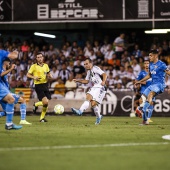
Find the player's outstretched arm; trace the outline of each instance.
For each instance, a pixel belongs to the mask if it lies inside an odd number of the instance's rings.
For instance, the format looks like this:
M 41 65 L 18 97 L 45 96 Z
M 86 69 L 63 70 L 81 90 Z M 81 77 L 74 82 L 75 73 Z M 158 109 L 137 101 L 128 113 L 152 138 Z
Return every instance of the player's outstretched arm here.
M 138 81 L 136 81 L 134 85 L 141 84 L 147 80 L 151 77 L 149 73 L 148 75 L 147 75 L 142 79 Z
M 103 73 L 102 76 L 103 76 L 103 80 L 101 84 L 103 86 L 104 86 L 107 78 L 107 74 L 105 73 Z
M 89 80 L 83 80 L 77 79 L 73 79 L 73 81 L 78 82 L 84 84 L 88 84 L 89 82 Z
M 11 60 L 18 58 L 18 51 L 14 51 L 8 54 L 8 58 L 13 59 Z
M 6 75 L 10 72 L 15 68 L 15 64 L 12 64 L 11 68 L 2 72 L 1 74 L 1 78 L 2 77 Z

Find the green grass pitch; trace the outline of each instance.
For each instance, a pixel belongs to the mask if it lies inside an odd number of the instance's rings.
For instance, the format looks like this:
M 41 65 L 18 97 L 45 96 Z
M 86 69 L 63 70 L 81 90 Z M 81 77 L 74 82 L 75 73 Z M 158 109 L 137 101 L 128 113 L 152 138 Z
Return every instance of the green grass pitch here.
M 170 141 L 162 139 L 162 136 L 170 134 L 170 118 L 163 118 L 153 117 L 152 119 L 154 122 L 148 126 L 138 126 L 141 121 L 141 118 L 119 117 L 104 117 L 100 125 L 94 125 L 95 121 L 95 116 L 47 116 L 48 123 L 39 123 L 39 116 L 27 116 L 27 121 L 32 122 L 32 125 L 24 125 L 21 130 L 12 130 L 8 131 L 4 129 L 5 117 L 0 118 L 0 170 L 170 170 Z M 13 121 L 17 124 L 20 120 L 20 116 L 15 116 Z

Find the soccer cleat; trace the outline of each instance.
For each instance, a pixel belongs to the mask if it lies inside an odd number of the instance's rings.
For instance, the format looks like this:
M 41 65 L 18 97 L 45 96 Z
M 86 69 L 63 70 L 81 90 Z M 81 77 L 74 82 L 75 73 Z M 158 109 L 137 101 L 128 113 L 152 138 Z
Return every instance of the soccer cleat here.
M 138 117 L 142 118 L 143 114 L 143 113 L 139 106 L 136 108 L 136 113 L 138 116 Z
M 39 121 L 41 122 L 49 122 L 44 118 Z
M 101 124 L 100 123 L 102 118 L 103 118 L 102 114 L 101 116 L 96 118 L 96 120 L 95 125 Z
M 149 118 L 146 120 L 150 123 L 154 122 Z
M 142 120 L 144 121 L 140 124 L 138 125 L 149 125 L 149 122 L 147 121 Z
M 71 108 L 72 112 L 78 115 L 82 115 L 82 112 L 80 110 L 73 108 Z
M 22 126 L 13 124 L 12 124 L 8 126 L 6 125 L 5 124 L 5 129 L 8 130 L 13 130 L 11 129 L 18 130 L 22 128 Z
M 35 106 L 35 102 L 34 101 L 33 108 L 33 112 L 35 115 L 38 108 L 38 106 Z
M 29 122 L 25 120 L 21 120 L 20 123 L 20 124 L 25 125 L 31 125 L 33 123 L 29 123 Z

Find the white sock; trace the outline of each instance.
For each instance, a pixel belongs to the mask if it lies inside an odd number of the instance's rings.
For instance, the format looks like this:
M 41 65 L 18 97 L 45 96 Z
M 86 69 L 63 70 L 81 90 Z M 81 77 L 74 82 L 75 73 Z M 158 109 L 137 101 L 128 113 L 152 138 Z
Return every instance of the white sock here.
M 13 124 L 14 123 L 6 123 L 7 126 L 9 126 Z
M 88 102 L 90 101 L 83 101 L 85 102 L 81 105 L 80 110 L 82 113 L 88 108 L 90 103 Z
M 142 104 L 141 102 L 140 107 L 143 107 L 146 100 L 146 97 L 143 95 L 141 96 L 142 100 Z
M 100 118 L 101 115 L 100 114 L 99 105 L 98 107 L 97 105 L 93 107 L 94 112 L 97 118 L 98 116 Z

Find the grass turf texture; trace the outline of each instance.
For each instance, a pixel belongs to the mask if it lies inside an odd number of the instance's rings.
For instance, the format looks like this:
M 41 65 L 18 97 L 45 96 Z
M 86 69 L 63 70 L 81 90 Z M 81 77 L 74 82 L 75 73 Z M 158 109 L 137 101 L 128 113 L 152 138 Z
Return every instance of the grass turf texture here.
M 47 116 L 48 122 L 46 123 L 39 123 L 39 116 L 27 116 L 27 121 L 32 122 L 32 125 L 24 125 L 21 130 L 12 130 L 8 131 L 4 129 L 5 117 L 0 118 L 0 170 L 13 170 L 17 169 L 32 170 L 87 170 L 130 170 L 128 169 L 137 170 L 170 170 L 170 141 L 161 139 L 161 136 L 170 134 L 170 118 L 151 118 L 154 122 L 148 126 L 140 126 L 137 124 L 141 123 L 141 119 L 137 118 L 121 117 L 104 117 L 100 125 L 94 125 L 95 121 L 95 117 L 87 116 Z M 129 144 L 131 143 L 142 143 L 138 146 L 119 146 L 121 144 Z M 118 144 L 118 146 L 110 146 L 105 147 L 99 146 L 101 144 Z M 14 116 L 14 123 L 19 122 L 20 118 L 19 116 Z M 54 147 L 67 146 L 77 146 L 74 148 L 56 148 Z M 83 145 L 91 145 L 91 147 L 80 147 Z M 154 145 L 148 145 L 151 143 L 157 143 Z

